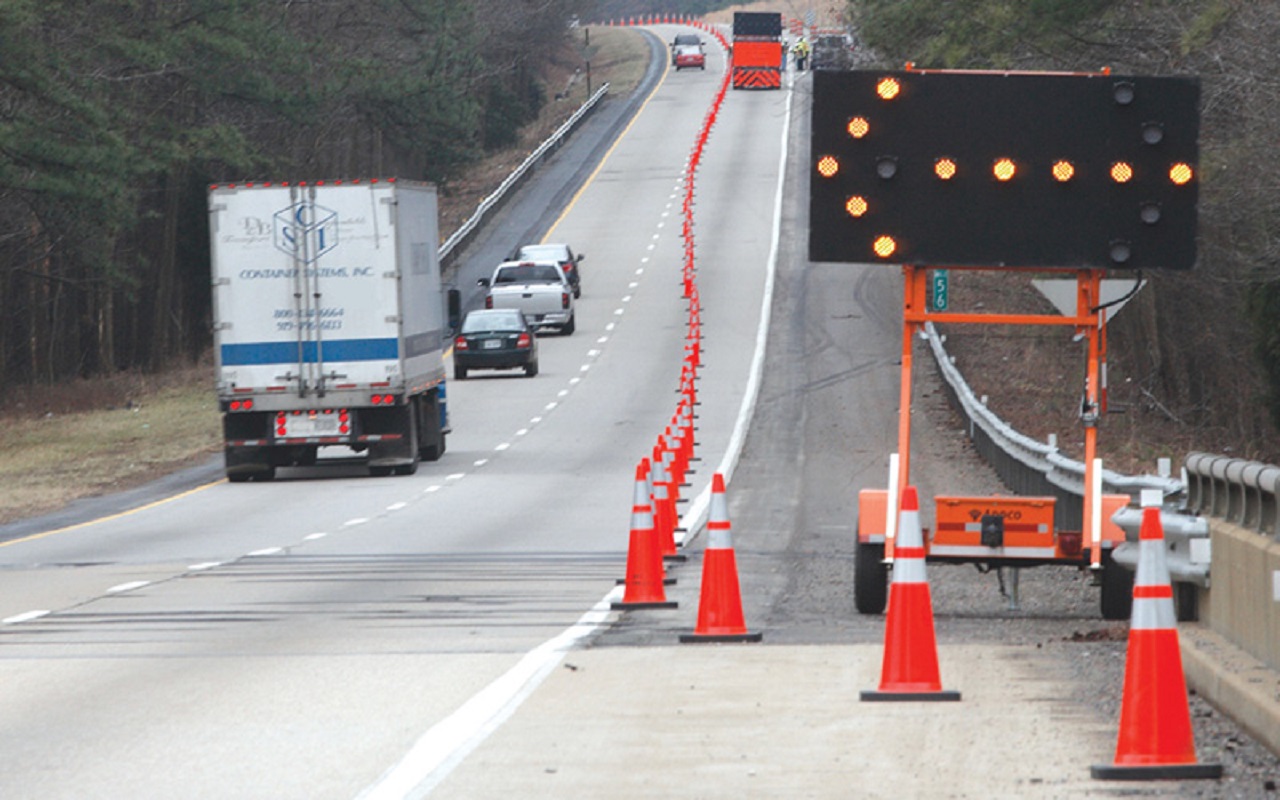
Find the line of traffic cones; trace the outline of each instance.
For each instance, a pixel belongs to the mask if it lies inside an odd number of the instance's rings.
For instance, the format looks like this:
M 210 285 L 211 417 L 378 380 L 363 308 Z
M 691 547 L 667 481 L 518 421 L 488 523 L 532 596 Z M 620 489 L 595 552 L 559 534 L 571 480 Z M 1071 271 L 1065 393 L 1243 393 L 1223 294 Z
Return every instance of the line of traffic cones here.
M 926 575 L 924 542 L 919 516 L 918 496 L 915 486 L 908 486 L 903 490 L 899 518 L 899 530 L 888 606 L 881 682 L 878 690 L 861 692 L 862 701 L 957 701 L 962 698 L 958 691 L 943 690 L 941 685 L 930 591 Z
M 696 462 L 696 432 L 697 384 L 704 353 L 702 346 L 702 307 L 697 281 L 694 215 L 695 180 L 707 140 L 727 92 L 730 75 L 726 72 L 685 168 L 682 235 L 684 256 L 682 266 L 681 295 L 688 303 L 686 335 L 675 413 L 656 441 L 651 454 L 637 469 L 624 596 L 613 608 L 671 608 L 677 604 L 666 600 L 664 586 L 671 582 L 665 575 L 665 562 L 686 560 L 679 548 L 685 543 L 675 535 L 687 533 L 680 523 L 681 490 L 689 486 L 685 478 L 694 472 L 690 465 Z M 705 549 L 699 615 L 695 632 L 680 637 L 683 642 L 759 642 L 763 634 L 748 632 L 744 623 L 735 557 L 732 547 L 723 474 L 715 473 L 712 480 L 707 528 L 709 540 Z
M 1158 500 L 1144 507 L 1139 537 L 1139 559 L 1135 578 L 1117 748 L 1113 764 L 1091 766 L 1092 777 L 1105 780 L 1216 779 L 1222 776 L 1222 765 L 1197 763 L 1170 580 Z

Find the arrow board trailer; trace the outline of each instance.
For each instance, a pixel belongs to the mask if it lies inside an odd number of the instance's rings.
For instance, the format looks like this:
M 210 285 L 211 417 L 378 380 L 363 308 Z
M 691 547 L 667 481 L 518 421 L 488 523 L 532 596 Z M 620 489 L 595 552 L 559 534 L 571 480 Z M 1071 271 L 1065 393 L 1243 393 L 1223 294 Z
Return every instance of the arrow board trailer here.
M 224 425 L 226 472 L 229 481 L 270 480 L 279 466 L 313 466 L 320 447 L 343 446 L 366 455 L 373 475 L 412 474 L 421 459 L 436 460 L 443 454 L 449 429 L 443 355 L 446 319 L 438 259 L 437 195 L 434 185 L 392 180 L 370 182 L 213 185 L 209 197 L 217 392 Z

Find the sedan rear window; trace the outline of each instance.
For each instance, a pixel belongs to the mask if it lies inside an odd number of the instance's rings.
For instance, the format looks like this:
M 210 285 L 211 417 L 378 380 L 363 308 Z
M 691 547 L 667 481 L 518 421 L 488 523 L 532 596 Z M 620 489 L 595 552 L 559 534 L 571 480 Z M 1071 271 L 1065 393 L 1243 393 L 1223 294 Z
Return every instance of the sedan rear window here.
M 468 314 L 460 331 L 465 334 L 489 331 L 520 331 L 524 329 L 522 314 L 517 311 L 501 311 L 493 313 L 485 313 L 475 312 Z

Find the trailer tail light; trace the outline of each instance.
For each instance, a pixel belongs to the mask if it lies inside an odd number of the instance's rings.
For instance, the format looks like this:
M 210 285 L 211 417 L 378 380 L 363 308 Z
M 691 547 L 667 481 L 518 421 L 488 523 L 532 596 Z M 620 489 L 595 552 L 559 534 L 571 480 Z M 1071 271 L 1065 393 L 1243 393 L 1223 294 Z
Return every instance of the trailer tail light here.
M 376 406 L 381 405 L 393 405 L 395 402 L 395 396 L 391 394 L 374 394 L 371 399 L 372 404 Z
M 464 351 L 469 349 L 468 342 L 464 336 L 457 336 L 454 344 L 455 350 Z
M 527 349 L 531 347 L 532 342 L 532 338 L 528 332 L 521 332 L 517 340 L 516 345 L 517 349 Z
M 239 411 L 248 411 L 252 410 L 254 403 L 252 399 L 247 399 L 243 400 L 235 400 L 230 403 L 229 410 L 234 412 Z
M 562 309 L 566 310 L 570 308 L 570 294 L 567 292 L 562 292 Z
M 339 433 L 345 435 L 351 433 L 350 422 L 350 415 L 348 409 L 340 409 L 338 414 L 339 422 Z

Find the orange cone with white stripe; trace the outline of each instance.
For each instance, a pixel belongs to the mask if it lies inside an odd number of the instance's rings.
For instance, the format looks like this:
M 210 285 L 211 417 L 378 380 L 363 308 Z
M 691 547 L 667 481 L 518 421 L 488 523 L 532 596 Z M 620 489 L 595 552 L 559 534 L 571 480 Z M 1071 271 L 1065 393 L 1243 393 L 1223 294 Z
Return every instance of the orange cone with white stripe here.
M 760 642 L 763 634 L 748 632 L 744 620 L 735 555 L 732 545 L 723 474 L 716 472 L 713 476 L 708 523 L 708 543 L 705 549 L 698 620 L 694 633 L 679 636 L 682 643 L 712 642 Z
M 664 571 L 659 537 L 654 527 L 654 519 L 643 461 L 636 469 L 624 595 L 622 600 L 613 602 L 610 607 L 618 609 L 661 608 L 677 608 L 677 603 L 666 599 L 664 587 Z
M 1222 775 L 1222 764 L 1197 764 L 1174 608 L 1159 506 L 1144 507 L 1139 540 L 1139 557 L 1133 592 L 1133 603 L 1116 753 L 1113 765 L 1093 765 L 1091 776 L 1102 780 L 1215 779 Z
M 930 591 L 925 571 L 925 553 L 920 522 L 917 492 L 914 486 L 906 486 L 902 495 L 897 542 L 894 547 L 894 565 L 886 618 L 886 630 L 881 683 L 878 691 L 863 691 L 860 698 L 865 701 L 959 701 L 960 692 L 941 689 Z

